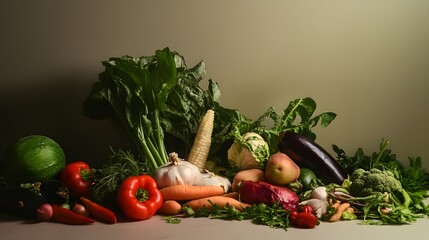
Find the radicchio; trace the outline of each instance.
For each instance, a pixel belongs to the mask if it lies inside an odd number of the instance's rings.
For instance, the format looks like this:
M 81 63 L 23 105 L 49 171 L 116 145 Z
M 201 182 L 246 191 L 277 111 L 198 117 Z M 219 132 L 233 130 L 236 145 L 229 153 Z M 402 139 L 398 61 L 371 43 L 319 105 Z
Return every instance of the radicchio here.
M 297 194 L 288 188 L 271 184 L 263 181 L 258 182 L 248 181 L 243 181 L 240 183 L 239 192 L 240 200 L 245 203 L 254 204 L 264 203 L 269 206 L 277 203 L 284 207 L 285 210 L 294 211 L 298 209 L 299 198 Z

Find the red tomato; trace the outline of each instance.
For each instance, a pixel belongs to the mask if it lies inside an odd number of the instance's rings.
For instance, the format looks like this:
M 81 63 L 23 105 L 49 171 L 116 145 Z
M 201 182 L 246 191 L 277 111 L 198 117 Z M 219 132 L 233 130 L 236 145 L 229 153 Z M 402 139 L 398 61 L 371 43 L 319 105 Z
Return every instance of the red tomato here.
M 71 197 L 76 198 L 74 199 L 84 196 L 88 195 L 89 192 L 94 179 L 93 175 L 93 171 L 92 171 L 87 163 L 80 161 L 67 164 L 63 169 L 60 176 L 60 179 L 68 189 L 70 193 Z

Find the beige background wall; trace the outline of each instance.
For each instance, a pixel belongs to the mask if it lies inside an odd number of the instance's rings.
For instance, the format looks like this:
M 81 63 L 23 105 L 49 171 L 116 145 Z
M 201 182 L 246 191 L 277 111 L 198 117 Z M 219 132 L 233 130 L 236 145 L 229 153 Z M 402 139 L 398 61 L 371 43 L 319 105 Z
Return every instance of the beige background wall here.
M 377 150 L 382 138 L 389 139 L 392 150 L 406 162 L 408 156 L 421 156 L 429 169 L 428 123 L 429 111 L 429 1 L 419 0 L 352 1 L 348 0 L 328 1 L 244 1 L 194 1 L 0 1 L 0 154 L 14 138 L 30 134 L 43 134 L 51 136 L 63 145 L 69 160 L 83 159 L 89 161 L 97 161 L 103 158 L 108 145 L 123 146 L 124 137 L 108 121 L 100 122 L 87 119 L 81 114 L 81 105 L 102 67 L 100 62 L 112 56 L 131 55 L 135 56 L 152 55 L 155 50 L 167 47 L 182 54 L 190 67 L 203 59 L 207 66 L 207 79 L 212 78 L 220 84 L 223 105 L 237 109 L 251 117 L 257 117 L 270 106 L 282 111 L 292 99 L 310 96 L 318 102 L 318 111 L 335 111 L 339 117 L 326 129 L 316 128 L 319 143 L 331 151 L 331 144 L 337 144 L 352 155 L 359 146 L 370 152 Z

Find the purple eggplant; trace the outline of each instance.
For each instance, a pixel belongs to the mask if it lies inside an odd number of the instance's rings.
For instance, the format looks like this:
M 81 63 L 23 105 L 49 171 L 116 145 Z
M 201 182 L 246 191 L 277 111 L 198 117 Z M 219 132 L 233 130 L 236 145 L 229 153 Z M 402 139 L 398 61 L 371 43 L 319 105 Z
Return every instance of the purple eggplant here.
M 315 172 L 317 176 L 327 183 L 336 183 L 341 185 L 348 176 L 344 168 L 324 149 L 311 139 L 297 133 L 291 131 L 287 131 L 282 136 L 279 146 L 279 151 L 284 153 L 290 157 L 298 166 L 310 169 Z
M 241 181 L 239 188 L 239 197 L 242 202 L 252 204 L 256 204 L 263 203 L 269 206 L 277 203 L 281 205 L 285 210 L 294 211 L 298 209 L 299 198 L 297 194 L 291 190 L 286 187 L 273 185 L 269 183 L 265 182 Z

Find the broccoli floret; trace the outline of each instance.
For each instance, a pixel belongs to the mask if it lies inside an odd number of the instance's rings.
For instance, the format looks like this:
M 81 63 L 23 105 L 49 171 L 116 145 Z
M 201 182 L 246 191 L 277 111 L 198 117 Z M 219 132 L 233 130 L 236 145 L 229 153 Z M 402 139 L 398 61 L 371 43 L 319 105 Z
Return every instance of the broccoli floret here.
M 350 176 L 350 180 L 351 182 L 349 192 L 354 196 L 363 197 L 376 194 L 391 193 L 402 188 L 401 182 L 395 178 L 393 173 L 390 171 L 373 168 L 368 171 L 363 169 L 356 169 Z

